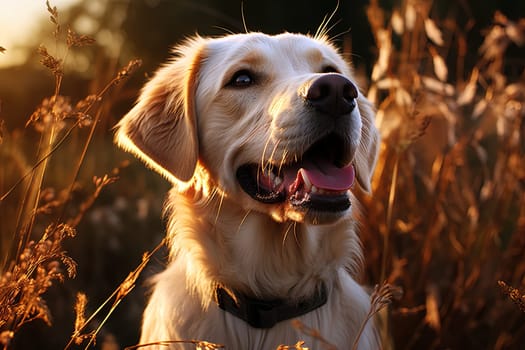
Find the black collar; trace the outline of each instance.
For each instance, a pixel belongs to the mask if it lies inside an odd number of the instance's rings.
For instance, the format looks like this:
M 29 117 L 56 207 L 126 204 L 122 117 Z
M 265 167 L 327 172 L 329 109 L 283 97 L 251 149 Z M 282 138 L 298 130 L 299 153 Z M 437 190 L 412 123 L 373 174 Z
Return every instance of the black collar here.
M 243 320 L 253 327 L 258 328 L 271 328 L 278 322 L 294 318 L 305 314 L 325 304 L 327 300 L 327 293 L 325 285 L 323 283 L 312 297 L 298 303 L 290 303 L 283 299 L 265 300 L 256 299 L 245 295 L 239 292 L 233 292 L 235 299 L 223 288 L 219 286 L 216 287 L 216 302 L 220 308 Z

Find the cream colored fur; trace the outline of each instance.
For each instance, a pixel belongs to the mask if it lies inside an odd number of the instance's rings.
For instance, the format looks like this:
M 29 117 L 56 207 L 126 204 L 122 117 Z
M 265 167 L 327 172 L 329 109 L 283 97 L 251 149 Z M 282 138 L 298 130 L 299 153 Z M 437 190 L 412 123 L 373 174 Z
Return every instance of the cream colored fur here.
M 327 286 L 328 303 L 298 319 L 307 326 L 318 330 L 325 339 L 340 349 L 350 349 L 369 310 L 369 296 L 357 282 L 362 264 L 362 251 L 356 232 L 356 200 L 353 196 L 351 209 L 321 224 L 295 212 L 285 204 L 264 204 L 253 199 L 240 188 L 235 175 L 236 169 L 244 163 L 277 164 L 289 162 L 302 155 L 311 144 L 317 128 L 304 105 L 304 92 L 327 64 L 352 81 L 352 71 L 327 39 L 293 34 L 269 35 L 251 33 L 212 38 L 195 37 L 175 49 L 174 58 L 162 67 L 144 87 L 136 105 L 119 123 L 116 140 L 121 147 L 132 152 L 174 184 L 166 203 L 170 256 L 166 270 L 155 277 L 151 296 L 144 314 L 141 343 L 197 339 L 223 344 L 229 349 L 275 349 L 280 344 L 292 345 L 302 339 L 313 349 L 322 348 L 320 344 L 284 321 L 269 329 L 256 329 L 218 308 L 214 301 L 214 289 L 218 284 L 260 298 L 279 298 L 297 301 L 310 297 L 322 281 Z M 377 154 L 378 134 L 373 124 L 374 113 L 368 101 L 360 94 L 357 109 L 349 118 L 349 138 L 359 185 L 368 192 Z M 243 69 L 257 72 L 256 85 L 250 88 L 225 88 L 234 73 Z M 369 322 L 359 340 L 359 350 L 378 349 L 380 345 L 373 323 Z M 148 348 L 167 349 L 162 346 Z

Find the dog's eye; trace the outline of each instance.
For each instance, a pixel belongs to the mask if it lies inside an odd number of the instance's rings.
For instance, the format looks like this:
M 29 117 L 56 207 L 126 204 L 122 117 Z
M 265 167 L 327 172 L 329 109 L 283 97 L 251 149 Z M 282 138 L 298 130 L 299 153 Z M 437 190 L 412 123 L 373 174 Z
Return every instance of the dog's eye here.
M 334 66 L 329 65 L 324 67 L 323 66 L 322 73 L 340 73 L 339 70 L 334 67 Z
M 249 71 L 245 70 L 242 70 L 235 73 L 230 81 L 229 80 L 228 86 L 237 87 L 247 87 L 253 84 L 254 80 L 252 75 Z

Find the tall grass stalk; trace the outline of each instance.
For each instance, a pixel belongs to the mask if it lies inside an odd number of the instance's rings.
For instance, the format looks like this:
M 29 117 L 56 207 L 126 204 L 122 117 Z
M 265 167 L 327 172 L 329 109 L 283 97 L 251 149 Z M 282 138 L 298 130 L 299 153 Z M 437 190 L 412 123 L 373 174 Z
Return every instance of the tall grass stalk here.
M 61 89 L 63 74 L 67 56 L 71 48 L 94 44 L 94 40 L 88 36 L 80 35 L 68 28 L 66 39 L 66 50 L 63 58 L 56 58 L 42 45 L 38 50 L 42 64 L 52 71 L 55 81 L 55 88 L 52 96 L 43 100 L 28 120 L 26 127 L 32 126 L 41 134 L 37 148 L 35 164 L 12 185 L 0 198 L 1 206 L 16 201 L 15 191 L 20 186 L 24 186 L 19 205 L 13 235 L 14 248 L 6 252 L 8 257 L 2 265 L 0 271 L 0 343 L 4 349 L 8 349 L 12 340 L 23 325 L 38 319 L 50 324 L 51 316 L 43 295 L 56 281 L 63 281 L 66 276 L 62 270 L 65 266 L 69 278 L 75 277 L 76 264 L 62 247 L 63 240 L 76 234 L 75 228 L 83 215 L 94 202 L 104 187 L 112 183 L 116 179 L 107 175 L 101 178 L 94 177 L 95 191 L 80 207 L 76 216 L 70 218 L 66 217 L 66 208 L 70 203 L 72 193 L 89 146 L 93 139 L 94 131 L 101 117 L 101 102 L 107 91 L 124 80 L 141 64 L 139 60 L 132 61 L 125 67 L 97 94 L 88 96 L 73 106 L 69 98 L 62 96 Z M 55 199 L 47 203 L 42 203 L 43 186 L 48 173 L 51 159 L 68 142 L 73 131 L 89 125 L 89 133 L 83 144 L 81 152 L 73 169 L 73 176 L 68 186 L 64 197 Z M 57 43 L 62 37 L 62 32 L 58 17 L 58 10 L 46 1 L 47 9 L 55 29 L 53 33 Z M 39 234 L 36 222 L 40 228 L 44 223 L 42 213 L 49 214 L 53 212 L 58 213 L 46 227 L 45 231 Z M 118 300 L 121 300 L 133 286 L 128 278 L 126 293 L 121 286 Z M 95 120 L 89 116 L 96 107 Z M 140 266 L 140 271 L 136 270 L 134 277 L 144 268 L 144 262 Z M 93 343 L 93 338 L 86 348 Z
M 390 330 L 396 348 L 518 348 L 525 340 L 522 314 L 498 291 L 497 280 L 508 279 L 509 284 L 521 287 L 525 280 L 525 242 L 523 238 L 525 217 L 525 85 L 525 61 L 508 59 L 511 49 L 525 46 L 525 18 L 513 22 L 499 12 L 495 12 L 492 26 L 486 29 L 477 62 L 467 60 L 473 53 L 467 52 L 469 31 L 473 21 L 459 21 L 448 15 L 437 17 L 441 5 L 437 2 L 404 0 L 388 12 L 381 8 L 378 1 L 371 1 L 367 12 L 378 50 L 378 59 L 372 71 L 368 97 L 378 105 L 377 123 L 382 135 L 382 148 L 373 184 L 373 197 L 362 197 L 367 218 L 362 235 L 366 249 L 368 271 L 372 280 L 384 279 L 403 288 L 405 296 L 390 307 Z M 463 331 L 462 337 L 454 336 L 460 327 Z M 500 323 L 503 327 L 490 327 Z

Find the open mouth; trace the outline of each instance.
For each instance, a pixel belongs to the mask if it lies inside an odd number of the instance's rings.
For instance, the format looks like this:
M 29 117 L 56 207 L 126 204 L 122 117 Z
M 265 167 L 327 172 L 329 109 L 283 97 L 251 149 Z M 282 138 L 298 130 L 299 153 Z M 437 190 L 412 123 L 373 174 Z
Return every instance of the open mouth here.
M 348 149 L 340 136 L 331 134 L 313 144 L 298 161 L 281 165 L 267 165 L 265 169 L 258 164 L 251 163 L 243 165 L 237 170 L 237 179 L 243 190 L 254 199 L 262 203 L 271 204 L 288 202 L 292 206 L 298 209 L 308 210 L 309 209 L 321 212 L 339 212 L 347 210 L 351 205 L 348 192 L 355 180 L 355 171 L 353 165 L 348 164 L 351 156 L 344 151 Z

